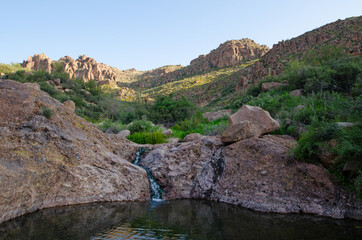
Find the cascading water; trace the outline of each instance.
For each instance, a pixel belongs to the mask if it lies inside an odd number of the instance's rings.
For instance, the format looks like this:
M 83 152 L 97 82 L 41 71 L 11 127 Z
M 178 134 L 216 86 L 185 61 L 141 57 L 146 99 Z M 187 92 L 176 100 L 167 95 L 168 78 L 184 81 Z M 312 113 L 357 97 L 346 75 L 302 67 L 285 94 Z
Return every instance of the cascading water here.
M 135 155 L 135 160 L 134 158 L 133 164 L 134 164 L 141 167 L 146 170 L 149 181 L 151 196 L 151 200 L 154 201 L 162 201 L 162 190 L 160 186 L 155 180 L 153 176 L 151 171 L 145 167 L 140 165 L 139 164 L 141 157 L 142 154 L 147 150 L 149 149 L 143 147 L 138 149 Z

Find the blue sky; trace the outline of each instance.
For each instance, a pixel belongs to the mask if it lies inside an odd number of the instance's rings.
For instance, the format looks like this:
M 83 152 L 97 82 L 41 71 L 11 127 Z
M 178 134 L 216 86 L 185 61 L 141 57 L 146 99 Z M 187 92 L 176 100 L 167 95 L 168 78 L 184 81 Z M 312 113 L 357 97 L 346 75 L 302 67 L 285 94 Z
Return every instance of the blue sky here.
M 331 22 L 353 16 L 361 16 L 362 6 L 362 0 L 309 0 L 297 1 L 287 0 L 265 1 L 251 0 L 247 1 L 219 0 L 177 0 L 130 0 L 126 1 L 106 0 L 99 1 L 91 0 L 64 0 L 60 1 L 44 0 L 0 0 L 1 11 L 0 54 L 0 63 L 21 62 L 29 56 L 43 52 L 54 61 L 65 55 L 75 58 L 83 54 L 94 58 L 98 61 L 122 69 L 135 68 L 139 70 L 147 70 L 170 64 L 177 64 L 188 65 L 191 60 L 202 54 L 206 54 L 227 40 L 246 38 L 250 38 L 261 44 L 265 44 L 270 47 L 279 41 L 289 39 Z

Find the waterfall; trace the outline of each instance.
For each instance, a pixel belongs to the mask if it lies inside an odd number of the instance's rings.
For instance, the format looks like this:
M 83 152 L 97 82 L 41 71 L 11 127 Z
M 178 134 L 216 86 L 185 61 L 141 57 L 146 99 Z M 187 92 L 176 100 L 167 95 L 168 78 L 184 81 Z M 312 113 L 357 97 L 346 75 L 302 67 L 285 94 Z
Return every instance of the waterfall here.
M 139 165 L 141 159 L 141 155 L 148 149 L 144 147 L 142 147 L 138 149 L 135 155 L 135 160 L 134 158 L 133 164 L 134 164 L 143 168 L 147 173 L 147 174 L 149 181 L 151 197 L 152 202 L 153 201 L 162 201 L 162 190 L 160 186 L 156 181 L 153 176 L 151 170 L 143 166 Z

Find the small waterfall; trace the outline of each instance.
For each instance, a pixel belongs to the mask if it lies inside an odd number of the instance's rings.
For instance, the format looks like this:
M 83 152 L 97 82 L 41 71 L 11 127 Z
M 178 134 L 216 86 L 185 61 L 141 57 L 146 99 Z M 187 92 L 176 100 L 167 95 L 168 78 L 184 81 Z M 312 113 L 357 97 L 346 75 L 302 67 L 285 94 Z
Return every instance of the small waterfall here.
M 154 201 L 162 201 L 162 190 L 158 183 L 155 180 L 150 170 L 143 166 L 139 165 L 139 163 L 141 159 L 141 155 L 148 150 L 147 148 L 143 147 L 142 147 L 138 149 L 135 155 L 135 160 L 134 158 L 133 164 L 134 164 L 141 167 L 146 170 L 149 181 L 151 196 L 151 200 Z

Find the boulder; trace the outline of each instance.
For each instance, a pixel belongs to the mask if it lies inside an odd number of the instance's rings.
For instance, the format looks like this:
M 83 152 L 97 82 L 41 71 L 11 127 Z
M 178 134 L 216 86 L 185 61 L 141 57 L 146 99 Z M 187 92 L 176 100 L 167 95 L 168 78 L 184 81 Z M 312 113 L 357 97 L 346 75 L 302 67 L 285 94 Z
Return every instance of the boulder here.
M 206 112 L 202 115 L 204 119 L 205 118 L 209 120 L 207 121 L 212 121 L 226 117 L 229 117 L 232 111 L 230 110 L 232 109 L 222 109 L 224 110 L 220 110 L 215 112 Z
M 298 97 L 302 96 L 302 89 L 296 89 L 298 90 L 294 90 L 288 94 L 291 96 L 294 97 Z
M 126 129 L 121 131 L 117 134 L 119 137 L 125 138 L 130 135 L 131 132 L 129 132 L 131 131 Z
M 259 107 L 246 105 L 243 105 L 241 109 L 240 109 L 229 117 L 229 125 L 231 126 L 238 123 L 245 121 L 249 121 L 251 122 L 260 128 L 261 134 L 263 134 L 271 132 L 276 130 L 280 127 L 279 123 L 270 116 L 269 112 L 266 111 Z
M 104 134 L 94 125 L 79 117 L 70 109 L 44 92 L 25 84 L 9 80 L 2 80 L 0 84 L 0 106 L 4 106 L 0 110 L 0 222 L 43 208 L 65 205 L 104 201 L 143 200 L 148 200 L 150 196 L 147 174 L 145 170 L 128 162 L 124 157 L 135 149 L 127 140 L 112 140 Z M 40 114 L 43 107 L 53 110 L 52 118 L 48 119 Z
M 249 121 L 244 121 L 239 123 L 238 123 L 231 126 L 226 130 L 223 133 L 221 137 L 221 141 L 224 143 L 230 143 L 242 140 L 247 138 L 254 137 L 258 137 L 262 135 L 262 133 L 260 127 Z
M 70 110 L 75 111 L 75 104 L 72 100 L 68 100 L 63 103 L 65 107 L 69 108 Z
M 198 140 L 202 138 L 203 136 L 201 134 L 197 133 L 193 133 L 191 134 L 190 134 L 184 137 L 183 141 L 186 142 L 188 142 Z
M 162 134 L 166 137 L 170 137 L 172 134 L 172 130 L 170 129 L 168 129 L 162 132 Z
M 300 111 L 306 108 L 305 107 L 304 105 L 299 105 L 295 107 L 295 111 Z
M 59 78 L 57 78 L 53 80 L 54 84 L 56 85 L 60 85 L 61 83 L 61 79 Z
M 282 87 L 287 86 L 287 84 L 279 82 L 265 82 L 267 83 L 262 83 L 261 88 L 263 92 L 267 92 L 271 90 L 278 89 Z

